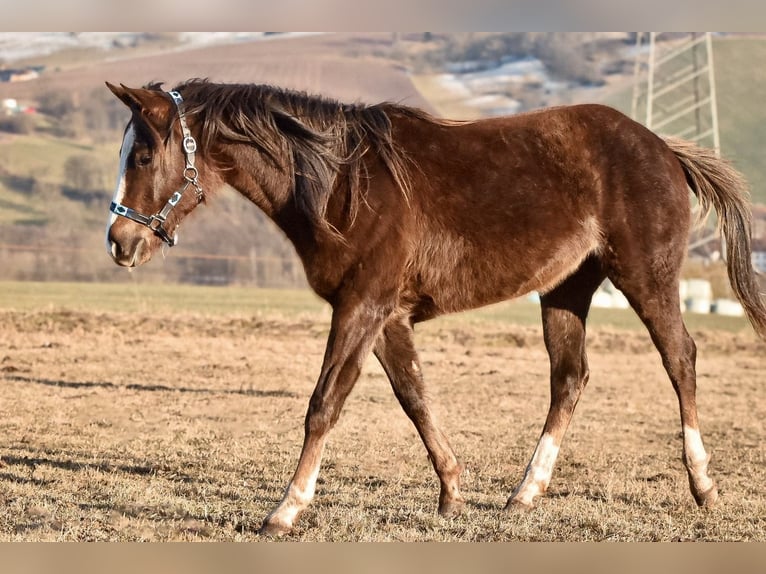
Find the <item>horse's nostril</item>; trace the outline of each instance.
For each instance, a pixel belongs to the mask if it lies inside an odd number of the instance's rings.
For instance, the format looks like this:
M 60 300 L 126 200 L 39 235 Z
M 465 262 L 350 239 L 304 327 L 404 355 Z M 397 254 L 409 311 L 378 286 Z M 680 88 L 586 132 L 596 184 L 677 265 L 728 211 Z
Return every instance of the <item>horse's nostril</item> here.
M 133 237 L 120 241 L 110 238 L 108 248 L 113 259 L 119 266 L 132 267 L 143 263 L 147 244 L 145 239 L 141 237 Z

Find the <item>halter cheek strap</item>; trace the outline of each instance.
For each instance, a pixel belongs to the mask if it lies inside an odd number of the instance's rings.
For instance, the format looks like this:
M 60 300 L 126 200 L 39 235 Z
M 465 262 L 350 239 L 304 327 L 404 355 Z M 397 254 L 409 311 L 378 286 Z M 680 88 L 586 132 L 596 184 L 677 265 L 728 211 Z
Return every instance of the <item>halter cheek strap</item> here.
M 145 215 L 116 202 L 111 202 L 110 211 L 116 215 L 121 216 L 148 227 L 168 245 L 172 247 L 178 242 L 175 233 L 171 236 L 163 225 L 171 211 L 180 201 L 185 191 L 190 185 L 194 187 L 197 203 L 203 202 L 204 194 L 203 190 L 198 181 L 198 171 L 195 165 L 195 154 L 197 150 L 197 144 L 190 131 L 186 122 L 182 95 L 176 91 L 169 91 L 169 95 L 175 104 L 183 137 L 182 146 L 185 156 L 185 165 L 183 176 L 185 181 L 184 185 L 171 196 L 160 211 L 150 216 Z

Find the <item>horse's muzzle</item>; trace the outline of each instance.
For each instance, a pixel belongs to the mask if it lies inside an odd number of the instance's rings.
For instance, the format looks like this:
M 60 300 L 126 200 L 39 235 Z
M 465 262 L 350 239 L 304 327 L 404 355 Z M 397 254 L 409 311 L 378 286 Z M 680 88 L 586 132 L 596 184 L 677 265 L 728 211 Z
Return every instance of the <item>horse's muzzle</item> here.
M 114 261 L 119 265 L 125 267 L 135 267 L 147 261 L 151 258 L 151 251 L 147 240 L 139 234 L 128 238 L 115 238 L 110 230 L 108 237 L 108 246 L 110 254 Z

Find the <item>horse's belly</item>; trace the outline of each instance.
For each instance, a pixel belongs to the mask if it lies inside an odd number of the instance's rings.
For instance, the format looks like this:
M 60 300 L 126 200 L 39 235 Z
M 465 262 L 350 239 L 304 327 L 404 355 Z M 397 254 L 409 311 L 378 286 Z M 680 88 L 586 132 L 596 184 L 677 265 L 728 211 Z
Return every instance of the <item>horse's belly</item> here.
M 460 236 L 440 237 L 438 241 L 431 241 L 417 260 L 417 269 L 414 275 L 414 285 L 416 293 L 432 302 L 435 314 L 455 312 L 475 308 L 524 295 L 533 291 L 544 293 L 552 289 L 577 270 L 585 258 L 599 249 L 601 236 L 594 222 L 584 222 L 577 232 L 553 242 L 540 241 L 534 244 L 522 245 L 510 243 L 505 245 L 478 246 Z

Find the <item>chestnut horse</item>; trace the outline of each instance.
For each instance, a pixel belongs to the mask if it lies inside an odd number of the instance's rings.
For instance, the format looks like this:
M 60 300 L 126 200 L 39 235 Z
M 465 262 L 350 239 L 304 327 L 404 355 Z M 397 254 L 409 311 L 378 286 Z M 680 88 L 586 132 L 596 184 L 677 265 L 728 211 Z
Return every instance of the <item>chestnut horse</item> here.
M 707 212 L 714 207 L 726 246 L 728 271 L 733 289 L 757 332 L 766 337 L 766 310 L 751 263 L 749 199 L 744 179 L 711 151 L 680 140 L 661 138 L 616 110 L 600 105 L 561 107 L 509 117 L 463 122 L 436 119 L 421 111 L 396 104 L 352 105 L 264 85 L 230 85 L 191 80 L 166 93 L 157 84 L 139 89 L 106 85 L 133 112 L 122 142 L 120 172 L 107 232 L 107 246 L 116 264 L 132 267 L 147 262 L 163 243 L 174 244 L 177 227 L 192 210 L 226 183 L 252 201 L 282 229 L 300 255 L 310 287 L 333 307 L 332 320 L 322 367 L 305 419 L 305 437 L 297 467 L 281 501 L 266 518 L 260 532 L 275 535 L 287 533 L 314 496 L 325 441 L 359 375 L 364 358 L 372 351 L 385 369 L 396 396 L 421 437 L 440 482 L 439 514 L 451 515 L 461 511 L 460 475 L 463 468 L 428 405 L 421 366 L 413 342 L 413 325 L 442 314 L 469 309 L 540 291 L 545 345 L 550 358 L 550 406 L 536 450 L 505 508 L 532 508 L 535 498 L 545 492 L 566 430 L 589 374 L 585 348 L 585 323 L 593 293 L 606 277 L 622 291 L 648 330 L 679 399 L 684 460 L 693 497 L 699 506 L 711 506 L 718 497 L 699 430 L 695 393 L 695 346 L 682 321 L 678 284 L 691 224 L 689 187 Z

